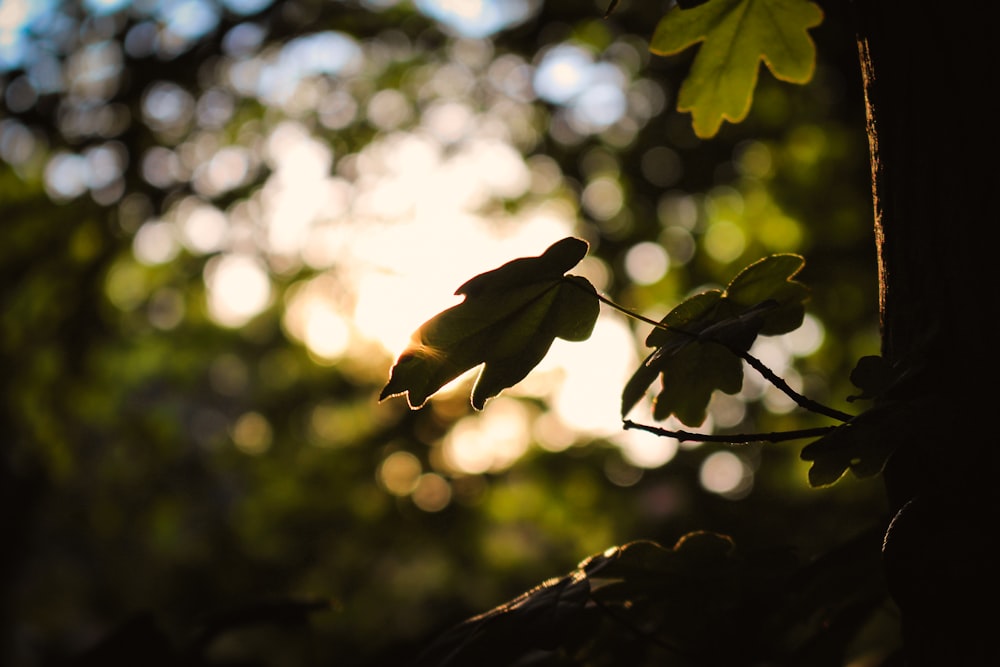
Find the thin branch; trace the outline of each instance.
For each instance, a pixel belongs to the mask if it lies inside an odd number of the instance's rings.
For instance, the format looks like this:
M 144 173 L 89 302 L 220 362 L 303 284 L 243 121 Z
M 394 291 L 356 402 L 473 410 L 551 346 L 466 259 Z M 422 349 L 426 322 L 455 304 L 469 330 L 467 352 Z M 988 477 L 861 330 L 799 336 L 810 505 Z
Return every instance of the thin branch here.
M 686 441 L 703 442 L 716 442 L 730 444 L 746 444 L 756 442 L 780 442 L 798 439 L 821 436 L 839 427 L 837 426 L 828 426 L 788 431 L 765 433 L 718 435 L 703 434 L 681 430 L 670 430 L 655 426 L 637 423 L 630 420 L 623 420 L 624 429 L 631 429 L 645 431 L 663 437 L 672 437 L 682 442 Z
M 819 403 L 800 394 L 791 388 L 786 382 L 767 367 L 762 362 L 747 351 L 732 346 L 721 340 L 702 336 L 697 333 L 683 330 L 648 318 L 620 305 L 595 291 L 594 292 L 599 301 L 632 318 L 660 329 L 688 336 L 695 340 L 713 342 L 724 346 L 745 361 L 763 377 L 797 404 L 806 410 L 832 418 L 842 422 L 850 421 L 854 416 Z M 570 284 L 580 286 L 574 280 Z
M 728 348 L 744 360 L 773 385 L 792 399 L 796 404 L 805 409 L 844 422 L 850 421 L 853 416 L 807 398 L 796 392 L 781 378 L 768 368 L 759 360 L 745 351 Z

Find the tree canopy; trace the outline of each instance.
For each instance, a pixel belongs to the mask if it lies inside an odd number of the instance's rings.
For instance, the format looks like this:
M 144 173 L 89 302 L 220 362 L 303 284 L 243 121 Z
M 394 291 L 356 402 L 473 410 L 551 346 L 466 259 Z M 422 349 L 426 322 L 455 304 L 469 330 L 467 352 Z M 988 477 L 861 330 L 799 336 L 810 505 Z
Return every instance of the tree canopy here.
M 799 442 L 695 443 L 622 427 L 623 413 L 653 424 L 651 385 L 685 353 L 642 360 L 671 342 L 668 335 L 590 298 L 591 292 L 659 322 L 695 294 L 698 310 L 674 313 L 686 326 L 710 309 L 744 347 L 802 394 L 849 413 L 879 373 L 850 377 L 858 359 L 879 352 L 868 160 L 854 43 L 836 10 L 806 2 L 709 2 L 683 16 L 708 30 L 705 42 L 673 43 L 659 3 L 483 2 L 470 14 L 438 1 L 197 0 L 149 2 L 81 1 L 0 4 L 0 190 L 5 424 L 9 435 L 0 470 L 10 545 L 4 561 L 3 663 L 44 666 L 100 649 L 129 652 L 129 638 L 176 660 L 253 660 L 266 665 L 407 663 L 444 631 L 545 581 L 544 599 L 566 600 L 566 616 L 546 619 L 552 633 L 597 627 L 580 591 L 598 591 L 609 606 L 634 593 L 622 579 L 640 563 L 670 573 L 688 558 L 725 565 L 747 588 L 708 598 L 667 576 L 660 591 L 710 608 L 722 626 L 788 582 L 772 564 L 811 561 L 833 545 L 869 543 L 868 523 L 882 508 L 881 488 L 846 472 L 857 457 L 843 449 L 811 478 Z M 691 389 L 656 402 L 661 426 L 724 436 L 822 428 L 830 418 L 801 408 L 757 373 L 723 355 L 716 373 L 688 369 Z M 737 47 L 751 93 L 709 96 L 720 61 L 714 47 L 746 7 L 757 10 L 791 8 L 772 28 L 788 38 L 788 52 L 771 52 L 769 24 L 749 13 Z M 517 337 L 486 330 L 448 342 L 464 362 L 448 368 L 427 349 L 443 343 L 433 317 L 459 319 L 469 312 L 505 323 L 517 311 Z M 854 652 L 883 651 L 894 635 L 891 614 L 867 600 L 839 600 L 865 628 Z M 741 269 L 777 256 L 781 303 L 739 298 Z M 468 649 L 492 651 L 537 618 L 536 596 L 507 615 L 480 617 L 477 627 L 508 625 Z M 756 616 L 759 628 L 799 617 L 781 638 L 783 650 L 804 649 L 810 608 L 793 605 Z M 430 379 L 420 388 L 390 371 L 417 329 L 424 337 L 409 357 Z M 838 589 L 851 572 L 833 567 L 833 577 L 796 580 L 801 595 Z M 731 651 L 756 638 L 750 628 L 728 627 Z M 653 641 L 620 645 L 622 657 L 634 650 L 664 650 Z M 790 65 L 816 42 L 809 72 Z M 658 626 L 684 630 L 684 619 L 656 617 Z M 682 653 L 713 641 L 690 633 Z

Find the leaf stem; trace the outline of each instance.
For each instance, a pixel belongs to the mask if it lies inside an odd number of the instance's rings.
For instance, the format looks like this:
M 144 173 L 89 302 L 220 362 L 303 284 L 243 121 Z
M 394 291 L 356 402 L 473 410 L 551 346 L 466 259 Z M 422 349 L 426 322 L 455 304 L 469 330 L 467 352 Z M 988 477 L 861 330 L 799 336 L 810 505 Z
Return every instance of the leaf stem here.
M 615 302 L 595 291 L 596 296 L 599 301 L 632 318 L 651 325 L 657 328 L 675 331 L 672 327 L 646 317 L 618 304 Z M 687 333 L 680 330 L 679 333 Z M 577 283 L 571 283 L 576 285 Z

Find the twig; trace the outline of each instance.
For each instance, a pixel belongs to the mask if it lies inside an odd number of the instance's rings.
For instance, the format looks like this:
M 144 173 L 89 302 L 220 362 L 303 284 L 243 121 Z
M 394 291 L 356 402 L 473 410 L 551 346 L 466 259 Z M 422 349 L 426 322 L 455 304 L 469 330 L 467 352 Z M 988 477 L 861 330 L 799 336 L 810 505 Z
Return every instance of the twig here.
M 797 404 L 806 410 L 832 418 L 842 422 L 853 420 L 853 415 L 840 411 L 807 398 L 794 390 L 782 379 L 749 352 L 732 346 L 721 340 L 703 336 L 697 333 L 683 330 L 648 318 L 620 305 L 599 293 L 595 289 L 594 293 L 599 301 L 632 318 L 660 329 L 688 336 L 693 339 L 708 342 L 714 342 L 725 347 L 745 361 L 763 377 Z M 574 280 L 570 284 L 580 286 Z
M 774 443 L 798 439 L 821 436 L 839 427 L 837 426 L 828 426 L 779 432 L 723 435 L 703 434 L 681 430 L 670 430 L 655 426 L 637 423 L 630 420 L 623 420 L 624 429 L 631 429 L 645 431 L 659 436 L 675 438 L 680 441 L 713 442 L 732 444 L 746 444 L 754 442 L 770 442 Z
M 768 368 L 759 360 L 747 352 L 729 347 L 729 349 L 745 361 L 773 385 L 787 395 L 797 404 L 807 410 L 845 422 L 850 421 L 853 416 L 807 398 L 796 392 L 781 378 Z

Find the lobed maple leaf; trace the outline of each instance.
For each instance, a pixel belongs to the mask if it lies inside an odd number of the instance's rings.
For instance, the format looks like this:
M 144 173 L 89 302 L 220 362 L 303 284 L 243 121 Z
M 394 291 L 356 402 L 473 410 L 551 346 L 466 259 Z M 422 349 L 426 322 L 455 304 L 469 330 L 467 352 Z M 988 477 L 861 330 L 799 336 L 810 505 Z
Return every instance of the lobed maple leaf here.
M 701 46 L 679 93 L 677 110 L 691 112 L 695 134 L 703 139 L 713 137 L 718 131 L 724 119 L 734 123 L 742 121 L 749 111 L 761 61 L 765 63 L 774 76 L 781 81 L 803 84 L 811 80 L 815 66 L 815 46 L 807 30 L 822 23 L 823 12 L 816 4 L 803 0 L 713 0 L 685 9 L 678 6 L 667 12 L 656 27 L 649 51 L 659 55 L 674 55 L 701 42 Z
M 564 274 L 585 256 L 589 245 L 581 239 L 569 237 L 552 244 L 541 256 L 516 259 L 488 272 L 475 276 L 455 291 L 466 299 L 424 323 L 413 335 L 410 343 L 397 360 L 378 400 L 405 394 L 411 408 L 418 408 L 446 384 L 468 370 L 483 364 L 472 393 L 472 406 L 482 410 L 486 401 L 523 379 L 543 358 L 556 338 L 577 341 L 588 339 L 599 315 L 599 302 L 594 287 L 585 278 Z
M 804 315 L 803 303 L 808 295 L 808 288 L 792 279 L 804 266 L 804 258 L 794 254 L 776 254 L 755 262 L 741 271 L 724 290 L 711 290 L 694 295 L 677 306 L 661 320 L 662 327 L 654 329 L 646 339 L 646 345 L 655 349 L 635 372 L 623 391 L 621 413 L 623 417 L 635 406 L 658 375 L 662 375 L 661 388 L 654 402 L 653 417 L 661 421 L 674 414 L 685 425 L 696 426 L 703 422 L 712 393 L 717 389 L 732 395 L 742 389 L 743 363 L 738 353 L 747 351 L 758 335 L 776 335 L 789 332 L 801 325 Z

